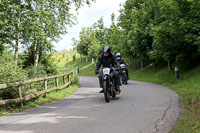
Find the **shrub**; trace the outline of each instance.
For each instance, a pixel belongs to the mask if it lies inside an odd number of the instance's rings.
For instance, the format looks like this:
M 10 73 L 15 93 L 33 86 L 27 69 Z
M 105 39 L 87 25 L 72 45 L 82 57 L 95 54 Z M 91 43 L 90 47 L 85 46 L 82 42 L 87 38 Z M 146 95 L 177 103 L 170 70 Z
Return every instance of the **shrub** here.
M 0 57 L 0 84 L 5 83 L 10 83 L 19 81 L 23 81 L 23 80 L 27 79 L 27 74 L 25 70 L 23 70 L 22 66 L 18 65 L 17 66 L 14 62 L 14 58 L 13 55 L 9 54 L 5 55 L 5 54 Z
M 0 84 L 7 83 L 11 83 L 19 81 L 23 81 L 23 80 L 27 79 L 28 75 L 26 71 L 22 69 L 22 66 L 18 65 L 17 66 L 14 62 L 14 56 L 12 54 L 6 53 L 8 54 L 2 54 L 4 55 L 0 56 Z M 0 98 L 5 99 L 10 98 L 14 98 L 18 97 L 18 92 L 17 88 L 9 88 L 11 89 L 1 90 L 0 93 Z
M 73 61 L 77 60 L 76 59 L 76 56 L 74 54 L 73 56 Z

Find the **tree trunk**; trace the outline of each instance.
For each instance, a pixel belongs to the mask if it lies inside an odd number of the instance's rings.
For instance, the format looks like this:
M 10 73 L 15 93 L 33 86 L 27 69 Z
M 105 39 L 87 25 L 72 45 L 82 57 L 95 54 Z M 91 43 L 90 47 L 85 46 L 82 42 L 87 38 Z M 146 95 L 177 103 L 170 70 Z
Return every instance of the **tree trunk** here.
M 36 45 L 36 49 L 34 57 L 34 69 L 35 71 L 38 65 L 39 59 L 39 57 L 40 45 L 40 41 L 38 40 Z
M 88 62 L 88 56 L 86 56 L 86 62 Z
M 94 62 L 94 58 L 92 58 L 92 65 Z
M 168 60 L 168 71 L 171 71 L 171 67 L 170 60 Z
M 16 40 L 15 53 L 15 64 L 19 63 L 18 62 L 18 58 L 19 44 L 19 33 L 20 19 L 20 7 L 21 1 L 19 0 L 18 3 L 19 1 L 18 5 L 18 9 L 17 18 L 16 33 Z
M 142 58 L 141 63 L 141 69 L 145 68 L 144 67 L 144 63 Z
M 19 34 L 17 33 L 16 43 L 15 50 L 15 64 L 17 64 L 18 60 L 18 56 L 19 42 Z
M 156 60 L 154 60 L 153 63 L 153 68 L 155 72 L 156 70 Z
M 36 40 L 35 38 L 33 42 L 33 46 L 34 58 L 35 58 L 36 51 L 37 45 Z
M 80 53 L 80 63 L 82 60 L 82 55 Z
M 95 59 L 95 64 L 97 60 L 97 57 L 95 57 L 94 61 Z

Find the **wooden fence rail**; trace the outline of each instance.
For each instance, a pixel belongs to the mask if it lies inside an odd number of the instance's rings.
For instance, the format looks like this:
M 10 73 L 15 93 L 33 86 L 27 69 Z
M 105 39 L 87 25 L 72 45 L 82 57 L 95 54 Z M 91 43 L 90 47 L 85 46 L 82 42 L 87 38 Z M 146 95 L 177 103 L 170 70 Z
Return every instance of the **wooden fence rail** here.
M 72 83 L 72 81 L 74 78 L 74 71 L 70 71 L 70 72 L 64 74 L 54 75 L 53 76 L 37 78 L 24 81 L 17 82 L 13 83 L 4 84 L 0 84 L 0 91 L 4 89 L 17 88 L 18 88 L 19 97 L 14 99 L 10 99 L 0 100 L 0 105 L 2 105 L 14 103 L 21 103 L 22 107 L 23 106 L 23 102 L 28 101 L 32 99 L 41 95 L 45 94 L 46 97 L 47 95 L 47 93 L 53 91 L 53 90 L 57 90 L 62 89 L 68 86 Z M 22 91 L 22 89 L 25 85 L 37 82 L 41 82 L 39 81 L 44 81 L 44 89 L 39 91 L 36 90 L 38 89 L 30 89 L 31 91 L 35 90 L 34 93 L 27 95 L 22 95 L 26 93 Z M 51 88 L 48 89 L 48 81 L 51 79 L 55 79 L 55 87 Z M 59 87 L 59 78 L 62 77 L 63 79 L 63 85 L 60 85 Z M 67 78 L 67 83 L 66 80 L 66 76 Z

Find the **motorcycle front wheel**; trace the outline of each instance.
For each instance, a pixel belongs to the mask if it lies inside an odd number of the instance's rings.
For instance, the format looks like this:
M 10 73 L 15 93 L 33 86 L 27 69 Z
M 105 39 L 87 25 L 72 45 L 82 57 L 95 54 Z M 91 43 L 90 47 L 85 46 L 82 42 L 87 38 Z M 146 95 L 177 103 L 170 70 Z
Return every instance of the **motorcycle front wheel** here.
M 103 81 L 103 87 L 105 100 L 107 103 L 110 102 L 110 93 L 109 86 L 107 81 Z

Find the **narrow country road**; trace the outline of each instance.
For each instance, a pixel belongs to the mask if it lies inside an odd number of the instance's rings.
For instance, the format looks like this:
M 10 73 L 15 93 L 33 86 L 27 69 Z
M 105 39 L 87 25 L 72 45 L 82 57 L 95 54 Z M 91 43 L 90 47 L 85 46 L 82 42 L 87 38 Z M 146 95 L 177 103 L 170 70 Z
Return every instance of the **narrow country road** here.
M 98 80 L 97 78 L 87 77 L 79 77 L 81 86 L 75 94 L 70 96 L 63 100 L 57 101 L 35 108 L 31 109 L 18 113 L 6 116 L 0 117 L 0 133 L 167 133 L 172 130 L 175 123 L 180 113 L 179 98 L 176 93 L 169 89 L 161 86 L 149 83 L 136 81 L 129 81 L 129 85 L 123 85 L 121 88 L 122 92 L 117 98 L 110 101 L 110 103 L 105 103 L 103 95 L 98 93 L 100 90 Z

